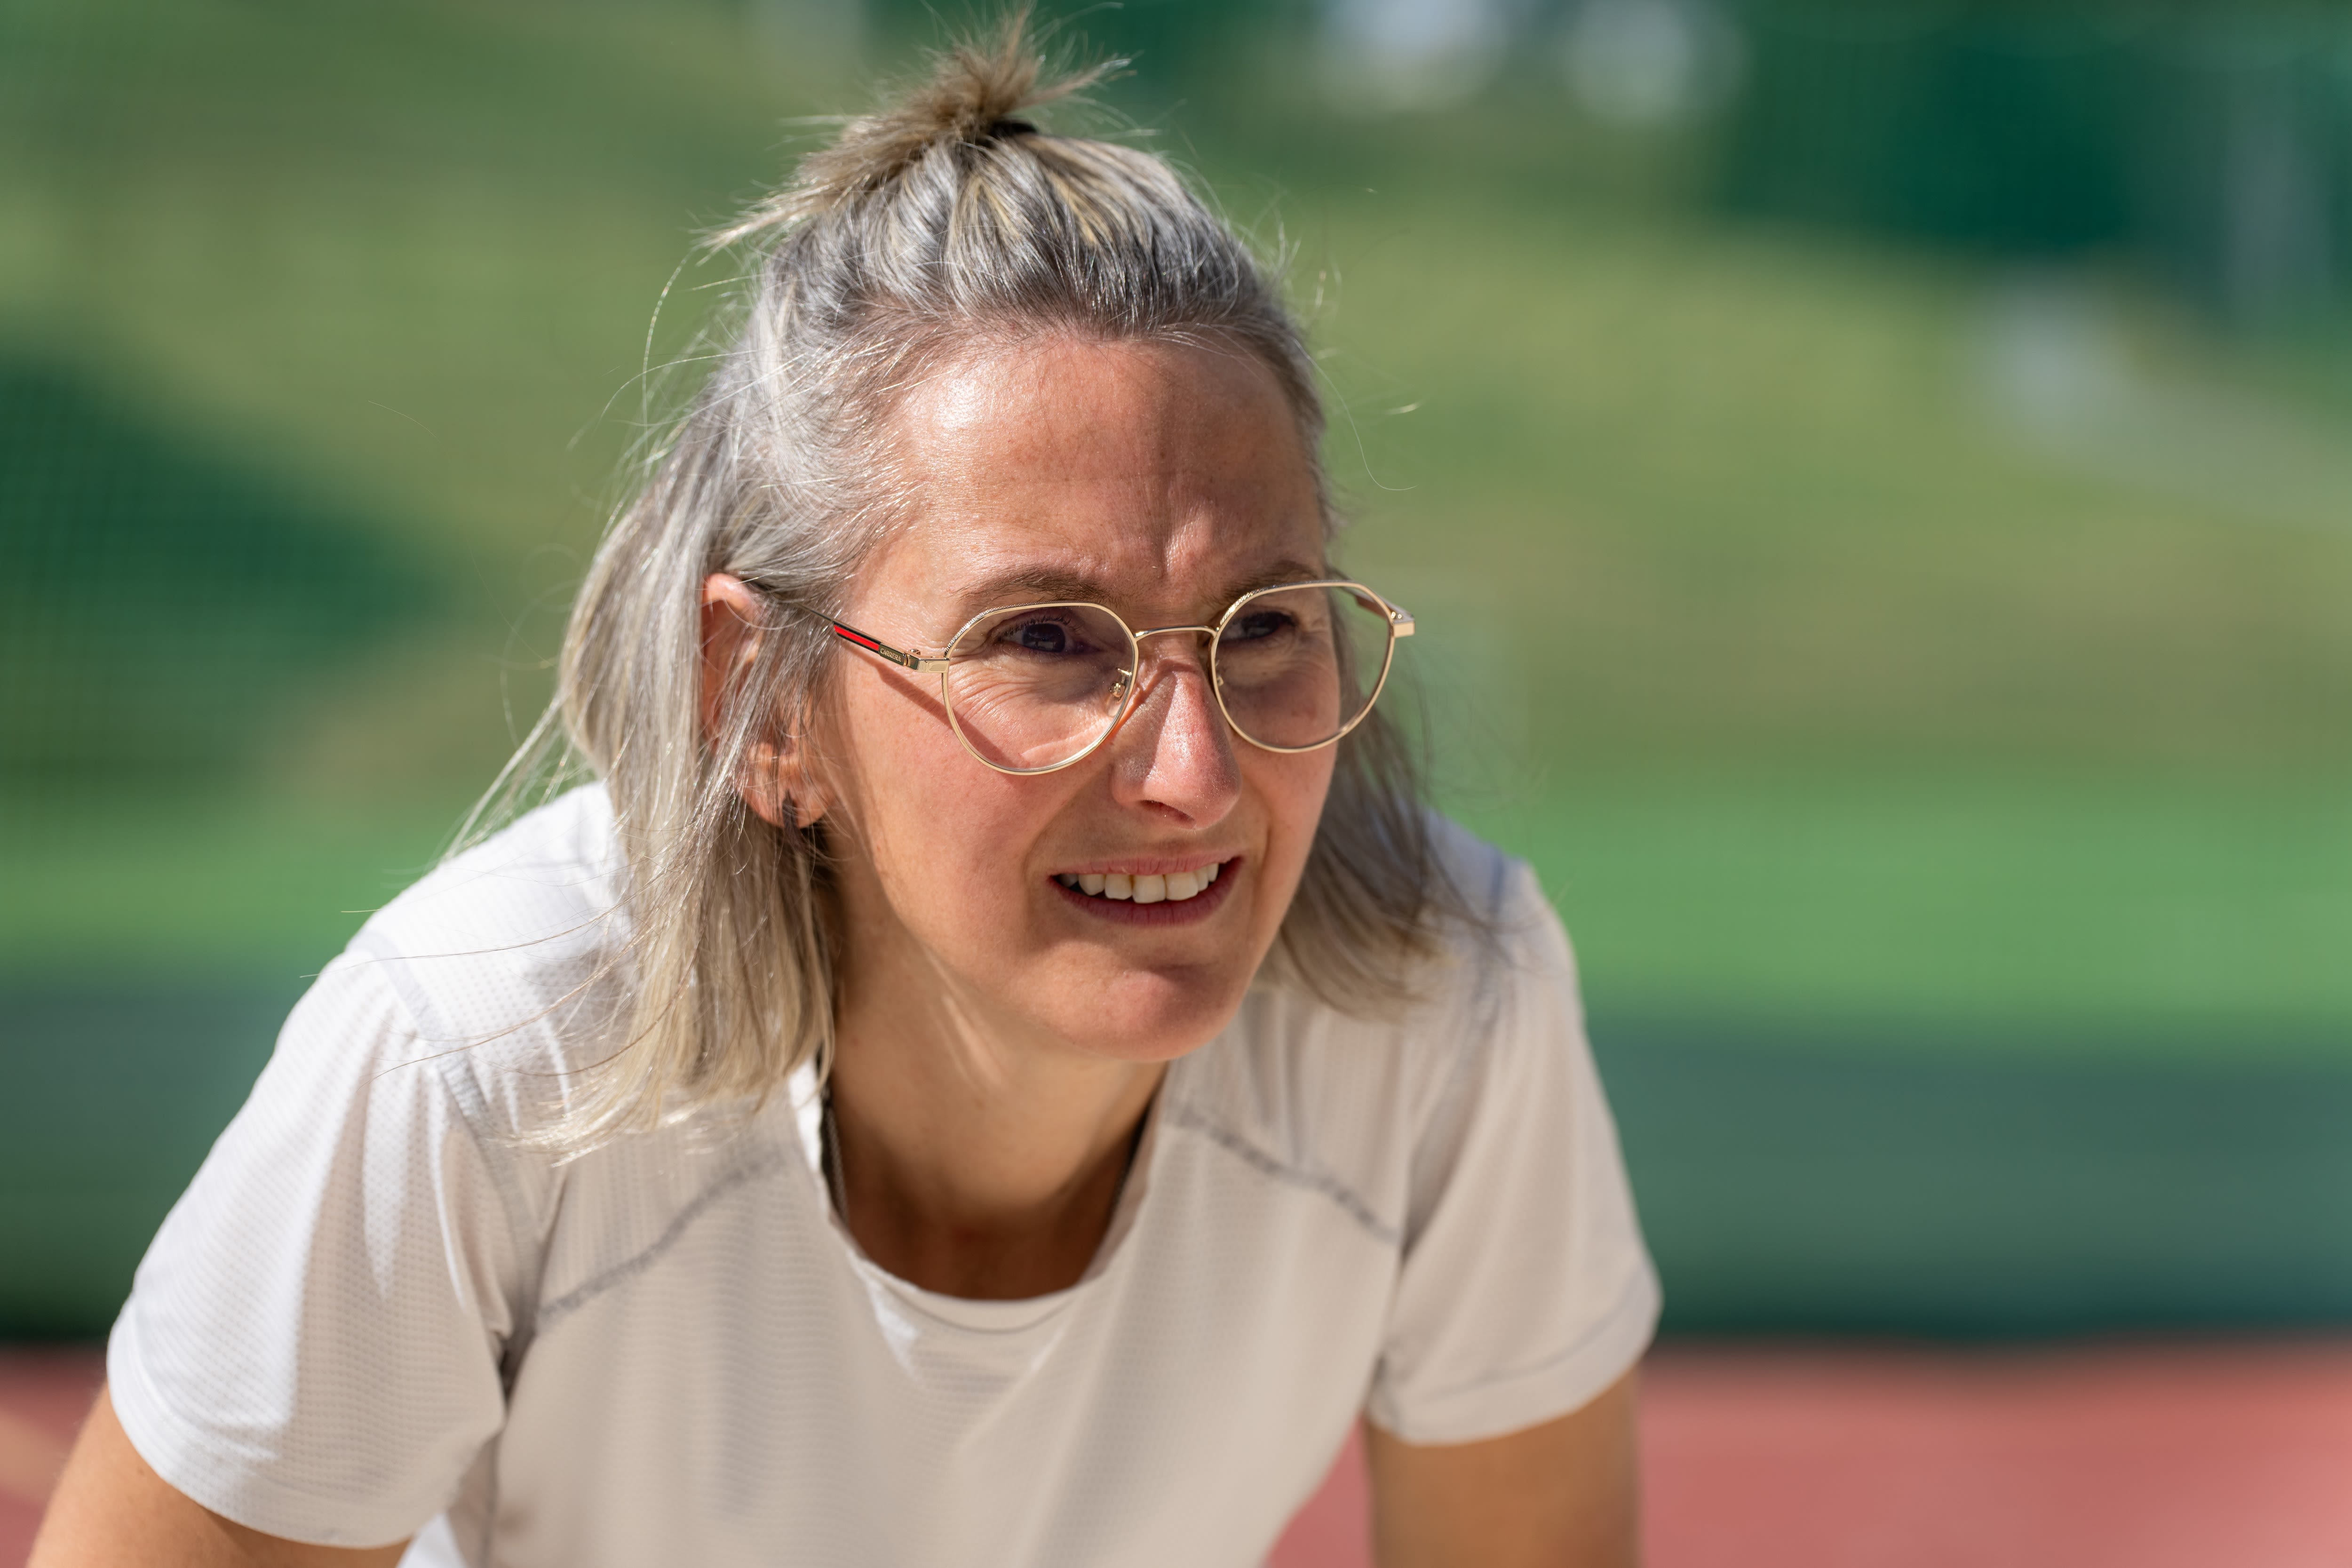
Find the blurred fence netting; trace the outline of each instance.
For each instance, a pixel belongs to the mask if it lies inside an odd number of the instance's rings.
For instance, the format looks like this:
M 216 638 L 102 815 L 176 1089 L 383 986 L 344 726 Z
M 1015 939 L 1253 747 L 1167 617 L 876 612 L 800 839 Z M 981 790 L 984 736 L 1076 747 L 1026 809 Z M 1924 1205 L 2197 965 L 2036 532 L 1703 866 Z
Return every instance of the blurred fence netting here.
M 290 699 L 314 692 L 384 636 L 434 613 L 439 583 L 367 525 L 291 496 L 282 479 L 248 472 L 168 431 L 58 364 L 0 358 L 0 775 L 21 810 L 43 795 L 70 800 L 94 790 L 186 795 L 248 762 Z

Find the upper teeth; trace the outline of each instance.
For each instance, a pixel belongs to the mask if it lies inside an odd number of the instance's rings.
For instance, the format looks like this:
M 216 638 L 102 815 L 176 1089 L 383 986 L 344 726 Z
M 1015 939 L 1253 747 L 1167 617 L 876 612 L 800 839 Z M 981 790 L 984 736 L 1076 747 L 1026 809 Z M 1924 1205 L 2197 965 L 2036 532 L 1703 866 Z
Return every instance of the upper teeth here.
M 1185 900 L 1193 898 L 1216 879 L 1223 863 L 1211 863 L 1195 868 L 1163 874 L 1133 875 L 1118 872 L 1073 874 L 1058 874 L 1056 879 L 1064 886 L 1092 896 L 1149 903 Z

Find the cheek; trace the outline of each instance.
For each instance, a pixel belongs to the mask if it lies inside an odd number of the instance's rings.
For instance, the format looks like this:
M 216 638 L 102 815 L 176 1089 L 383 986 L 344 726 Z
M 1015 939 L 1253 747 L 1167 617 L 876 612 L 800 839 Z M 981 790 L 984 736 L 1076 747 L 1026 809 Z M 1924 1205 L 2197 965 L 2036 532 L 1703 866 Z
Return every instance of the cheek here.
M 1335 770 L 1337 750 L 1328 748 L 1319 752 L 1286 756 L 1263 752 L 1251 780 L 1266 813 L 1271 862 L 1268 868 L 1279 881 L 1285 899 L 1304 867 L 1327 802 Z
M 912 700 L 903 690 L 867 679 L 844 695 L 843 736 L 856 763 L 849 813 L 860 826 L 859 838 L 899 918 L 910 925 L 933 929 L 948 921 L 966 928 L 976 900 L 1003 900 L 1023 881 L 1026 852 L 1054 808 L 1057 792 L 1039 780 L 1015 779 L 985 768 L 966 752 L 932 703 Z

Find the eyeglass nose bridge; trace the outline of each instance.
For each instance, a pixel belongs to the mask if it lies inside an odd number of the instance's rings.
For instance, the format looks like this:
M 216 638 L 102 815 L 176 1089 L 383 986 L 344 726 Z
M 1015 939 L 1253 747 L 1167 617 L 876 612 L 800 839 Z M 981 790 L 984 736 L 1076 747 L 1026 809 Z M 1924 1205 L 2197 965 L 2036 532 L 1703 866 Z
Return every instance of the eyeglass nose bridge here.
M 1131 630 L 1129 634 L 1137 648 L 1136 668 L 1119 671 L 1112 689 L 1112 700 L 1123 708 L 1139 675 L 1142 658 L 1142 644 L 1146 638 L 1181 633 L 1192 633 L 1214 637 L 1219 628 L 1210 626 L 1171 626 Z M 1213 660 L 1204 662 L 1204 668 L 1214 680 Z

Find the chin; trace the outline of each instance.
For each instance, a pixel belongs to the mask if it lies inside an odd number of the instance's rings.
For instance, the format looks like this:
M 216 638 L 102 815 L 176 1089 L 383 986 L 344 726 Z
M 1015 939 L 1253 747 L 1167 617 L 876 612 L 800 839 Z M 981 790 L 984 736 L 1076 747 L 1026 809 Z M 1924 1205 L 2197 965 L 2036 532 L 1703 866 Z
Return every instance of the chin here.
M 1195 972 L 1171 973 L 1132 972 L 1107 985 L 1076 987 L 1076 994 L 1089 995 L 1097 1003 L 1061 1032 L 1089 1055 L 1132 1062 L 1163 1062 L 1181 1058 L 1211 1041 L 1238 1012 L 1249 976 L 1221 972 L 1210 974 Z

